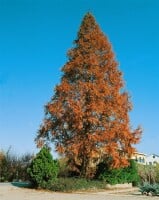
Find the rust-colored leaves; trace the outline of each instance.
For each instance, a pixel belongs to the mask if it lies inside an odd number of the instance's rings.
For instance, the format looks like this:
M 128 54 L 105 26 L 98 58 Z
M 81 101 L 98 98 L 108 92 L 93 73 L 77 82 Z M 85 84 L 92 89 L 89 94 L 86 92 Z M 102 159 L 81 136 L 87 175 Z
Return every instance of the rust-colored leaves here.
M 92 15 L 89 12 L 83 19 L 77 38 L 74 43 L 75 45 L 68 53 L 68 61 L 62 69 L 63 75 L 61 82 L 55 89 L 55 93 L 51 100 L 46 107 L 46 118 L 38 133 L 37 140 L 42 145 L 42 141 L 47 142 L 49 141 L 54 143 L 58 152 L 64 154 L 70 161 L 72 169 L 77 171 L 81 176 L 88 177 L 94 173 L 97 165 L 102 160 L 106 158 L 111 158 L 110 165 L 115 168 L 127 166 L 128 164 L 128 160 L 135 149 L 132 146 L 140 141 L 141 133 L 141 129 L 133 130 L 130 129 L 129 118 L 128 114 L 132 107 L 128 93 L 123 91 L 124 82 L 122 79 L 122 74 L 118 67 L 111 45 L 106 36 L 103 34 Z

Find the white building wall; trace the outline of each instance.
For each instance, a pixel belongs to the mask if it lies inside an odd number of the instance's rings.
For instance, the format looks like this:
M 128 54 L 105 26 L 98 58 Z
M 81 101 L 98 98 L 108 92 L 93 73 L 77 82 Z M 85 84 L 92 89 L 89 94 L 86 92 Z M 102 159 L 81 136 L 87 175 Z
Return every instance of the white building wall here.
M 150 154 L 152 155 L 148 155 L 146 158 L 146 164 L 149 165 L 156 165 L 154 164 L 159 163 L 159 156 L 155 154 Z

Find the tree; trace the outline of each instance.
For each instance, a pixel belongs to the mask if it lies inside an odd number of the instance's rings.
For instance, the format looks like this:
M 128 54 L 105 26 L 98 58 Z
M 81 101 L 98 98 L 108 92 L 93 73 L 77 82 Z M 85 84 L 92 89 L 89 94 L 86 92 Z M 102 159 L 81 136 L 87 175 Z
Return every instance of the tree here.
M 112 167 L 115 168 L 128 165 L 128 160 L 130 156 L 134 151 L 133 145 L 139 142 L 141 133 L 141 129 L 131 130 L 129 123 L 129 118 L 128 113 L 132 108 L 128 93 L 123 90 L 124 85 L 121 72 L 118 68 L 118 64 L 115 60 L 111 45 L 106 37 L 101 31 L 92 14 L 87 13 L 84 17 L 78 33 L 77 38 L 74 42 L 74 47 L 68 51 L 68 61 L 62 69 L 63 75 L 60 83 L 55 89 L 55 93 L 49 103 L 45 106 L 46 114 L 43 124 L 41 126 L 35 141 L 40 145 L 53 141 L 57 151 L 65 155 L 69 160 L 73 170 L 79 172 L 81 177 L 89 177 L 94 174 L 95 167 L 103 157 L 107 157 Z
M 6 151 L 2 150 L 1 152 L 0 150 L 0 182 L 9 181 L 9 182 L 17 180 L 21 180 L 25 181 L 28 180 L 27 168 L 28 168 L 33 157 L 33 155 L 28 153 L 20 156 L 17 156 L 14 152 L 13 154 L 12 150 L 10 146 L 9 149 Z
M 58 173 L 58 163 L 55 161 L 53 159 L 49 149 L 45 147 L 43 147 L 40 151 L 32 161 L 32 162 L 30 166 L 27 171 L 30 176 L 30 180 L 31 180 L 35 187 L 43 188 L 47 188 L 57 177 Z

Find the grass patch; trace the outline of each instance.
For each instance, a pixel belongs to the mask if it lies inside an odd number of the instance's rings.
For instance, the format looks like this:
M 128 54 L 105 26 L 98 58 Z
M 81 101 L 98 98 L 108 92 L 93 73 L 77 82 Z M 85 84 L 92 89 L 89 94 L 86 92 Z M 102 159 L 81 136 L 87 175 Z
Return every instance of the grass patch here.
M 78 178 L 60 178 L 55 181 L 55 182 L 50 185 L 48 189 L 52 190 L 53 191 L 69 192 L 80 191 L 92 191 L 101 189 L 105 189 L 106 187 L 106 182 L 102 181 L 94 180 L 89 180 Z

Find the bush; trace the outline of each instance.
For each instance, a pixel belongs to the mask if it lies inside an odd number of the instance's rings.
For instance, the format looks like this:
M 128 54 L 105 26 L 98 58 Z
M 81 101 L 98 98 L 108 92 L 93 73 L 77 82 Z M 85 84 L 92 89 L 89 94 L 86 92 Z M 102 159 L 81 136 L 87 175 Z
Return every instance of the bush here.
M 56 180 L 58 173 L 58 165 L 57 161 L 54 161 L 51 154 L 49 149 L 45 147 L 44 146 L 32 161 L 31 165 L 27 170 L 30 176 L 30 180 L 33 184 L 35 187 L 42 188 L 48 188 L 49 185 L 53 183 L 52 182 Z
M 132 183 L 134 187 L 135 186 L 138 186 L 140 182 L 140 177 L 139 177 L 137 165 L 135 161 L 134 160 L 130 160 L 130 165 L 126 168 L 123 169 L 126 171 L 124 172 L 128 174 L 127 178 L 127 182 L 130 183 Z
M 136 163 L 132 160 L 130 160 L 130 166 L 125 168 L 111 169 L 104 163 L 101 163 L 98 167 L 97 173 L 97 177 L 102 180 L 103 180 L 112 185 L 116 184 L 131 183 L 136 186 L 139 182 L 139 178 L 137 170 Z
M 127 173 L 123 173 L 123 169 L 122 168 L 118 169 L 114 169 L 105 171 L 106 172 L 100 175 L 100 179 L 101 179 L 112 185 L 117 184 L 126 183 L 127 181 Z
M 154 195 L 159 195 L 159 185 L 157 184 L 152 184 L 145 182 L 147 183 L 145 183 L 141 186 L 140 187 L 140 191 L 143 195 L 144 194 L 148 196 L 151 195 L 156 196 Z
M 105 189 L 106 187 L 106 183 L 102 181 L 92 180 L 83 179 L 79 178 L 58 178 L 53 184 L 48 187 L 48 189 L 49 189 L 53 191 L 69 192 L 76 191 L 80 191 L 101 189 Z

